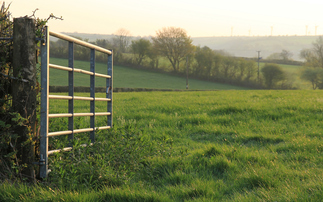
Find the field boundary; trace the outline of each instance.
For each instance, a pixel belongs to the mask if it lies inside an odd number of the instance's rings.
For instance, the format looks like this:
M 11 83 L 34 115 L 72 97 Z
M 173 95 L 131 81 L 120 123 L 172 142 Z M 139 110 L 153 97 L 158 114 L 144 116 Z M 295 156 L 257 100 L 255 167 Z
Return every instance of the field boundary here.
M 164 89 L 146 88 L 125 88 L 119 87 L 117 88 L 113 88 L 113 92 L 115 93 L 120 92 L 142 92 L 161 91 L 178 91 L 176 92 L 183 91 L 221 91 L 216 89 L 214 90 L 200 90 L 194 89 L 190 90 L 182 89 Z M 67 93 L 68 91 L 68 86 L 49 86 L 49 91 L 55 93 Z M 90 92 L 90 87 L 85 87 L 79 86 L 81 87 L 74 87 L 74 92 L 81 92 L 85 93 L 86 92 Z M 106 92 L 106 88 L 104 87 L 96 87 L 95 90 L 96 93 L 104 93 Z

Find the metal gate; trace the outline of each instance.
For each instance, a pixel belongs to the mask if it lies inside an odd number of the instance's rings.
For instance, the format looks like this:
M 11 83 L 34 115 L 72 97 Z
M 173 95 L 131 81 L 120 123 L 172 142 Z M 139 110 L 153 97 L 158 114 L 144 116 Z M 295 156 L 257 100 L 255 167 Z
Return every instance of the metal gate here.
M 111 128 L 113 119 L 112 114 L 113 82 L 113 55 L 112 51 L 94 45 L 56 32 L 49 31 L 48 27 L 45 27 L 44 34 L 44 38 L 41 44 L 41 108 L 40 151 L 40 159 L 39 163 L 40 171 L 40 177 L 45 179 L 50 171 L 48 168 L 48 156 L 56 152 L 64 151 L 68 151 L 72 149 L 73 145 L 60 150 L 54 150 L 48 151 L 48 141 L 50 137 L 64 135 L 68 135 L 68 139 L 72 142 L 74 133 L 90 132 L 91 143 L 94 143 L 95 139 L 95 130 L 102 130 Z M 53 36 L 68 41 L 69 47 L 68 67 L 51 64 L 49 62 L 49 36 Z M 68 71 L 68 96 L 50 95 L 49 92 L 49 68 L 53 68 Z M 74 44 L 77 44 L 86 47 L 90 49 L 90 71 L 74 68 Z M 90 97 L 84 97 L 74 96 L 74 72 L 78 72 L 84 74 L 90 75 Z M 68 113 L 54 114 L 49 114 L 49 99 L 61 99 L 68 100 Z M 107 68 L 107 75 L 101 74 L 95 72 L 95 51 L 99 51 L 108 55 Z M 59 117 L 68 117 L 68 130 L 64 131 L 49 132 L 49 118 L 56 118 Z M 95 98 L 95 77 L 101 77 L 106 78 L 106 98 Z M 86 113 L 74 113 L 74 100 L 85 100 L 90 101 L 90 112 Z M 74 117 L 79 117 L 81 116 L 90 116 L 90 128 L 74 129 Z M 107 112 L 95 112 L 95 101 L 107 102 Z M 107 126 L 95 126 L 95 116 L 107 116 Z

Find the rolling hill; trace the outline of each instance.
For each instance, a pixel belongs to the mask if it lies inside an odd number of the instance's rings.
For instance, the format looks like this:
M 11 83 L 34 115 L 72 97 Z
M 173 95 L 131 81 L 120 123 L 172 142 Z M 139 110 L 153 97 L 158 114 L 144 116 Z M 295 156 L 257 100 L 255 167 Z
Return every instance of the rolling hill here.
M 220 37 L 192 37 L 193 43 L 194 45 L 207 46 L 215 50 L 223 50 L 235 56 L 240 57 L 257 57 L 257 51 L 261 51 L 261 55 L 264 59 L 273 53 L 280 52 L 284 49 L 289 51 L 293 53 L 293 60 L 301 60 L 299 56 L 300 50 L 306 48 L 310 48 L 312 44 L 319 36 L 299 36 L 254 36 L 250 37 L 246 36 Z M 96 39 L 106 39 L 111 40 L 115 35 L 92 34 L 82 33 L 63 33 L 65 34 L 80 37 L 84 39 L 88 39 L 90 41 L 96 41 Z M 143 37 L 145 38 L 151 38 L 150 37 Z M 134 39 L 139 37 L 133 37 Z

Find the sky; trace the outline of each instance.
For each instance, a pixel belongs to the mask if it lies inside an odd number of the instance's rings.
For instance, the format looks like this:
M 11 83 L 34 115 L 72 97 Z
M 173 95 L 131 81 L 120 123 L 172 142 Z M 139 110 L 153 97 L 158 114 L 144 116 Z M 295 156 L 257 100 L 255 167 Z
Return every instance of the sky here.
M 119 28 L 129 30 L 132 36 L 154 36 L 158 30 L 164 27 L 179 27 L 185 29 L 190 37 L 233 36 L 267 36 L 271 35 L 275 36 L 282 35 L 323 35 L 323 0 L 317 0 L 214 0 L 100 0 L 12 0 L 10 1 L 5 1 L 6 5 L 11 4 L 9 10 L 14 18 L 28 15 L 32 15 L 34 10 L 38 9 L 35 14 L 38 18 L 46 18 L 52 13 L 58 17 L 62 16 L 63 20 L 50 20 L 48 24 L 50 30 L 57 32 L 71 32 L 101 34 L 115 34 Z

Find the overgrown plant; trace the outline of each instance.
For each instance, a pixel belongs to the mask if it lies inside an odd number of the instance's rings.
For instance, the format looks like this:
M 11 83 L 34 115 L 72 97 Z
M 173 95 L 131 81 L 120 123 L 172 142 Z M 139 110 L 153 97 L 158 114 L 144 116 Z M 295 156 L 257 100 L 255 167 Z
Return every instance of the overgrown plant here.
M 26 147 L 27 144 L 32 144 L 37 145 L 39 135 L 37 133 L 38 129 L 32 132 L 30 125 L 29 117 L 22 117 L 18 112 L 14 111 L 12 104 L 12 97 L 13 93 L 12 84 L 14 80 L 25 82 L 22 78 L 13 76 L 13 68 L 12 64 L 13 60 L 12 56 L 13 54 L 13 42 L 12 38 L 13 34 L 13 24 L 9 10 L 10 4 L 6 7 L 4 1 L 0 11 L 0 36 L 7 40 L 0 40 L 0 107 L 0 180 L 6 180 L 15 181 L 19 179 L 23 180 L 27 179 L 26 176 L 22 175 L 22 170 L 27 166 L 21 163 L 21 160 L 17 154 L 19 149 Z M 35 22 L 36 38 L 35 40 L 43 37 L 42 33 L 45 26 L 49 19 L 53 18 L 58 19 L 62 19 L 56 17 L 52 14 L 46 19 L 36 18 L 35 13 L 38 9 L 37 8 L 29 18 L 34 18 Z M 16 128 L 22 126 L 26 126 L 27 130 L 27 133 L 33 133 L 27 141 L 19 143 L 18 139 L 20 135 L 15 132 Z M 34 179 L 28 179 L 30 181 L 34 181 Z
M 1 40 L 0 43 L 1 44 L 0 49 L 0 80 L 1 84 L 0 89 L 0 129 L 1 133 L 0 140 L 0 170 L 2 170 L 0 177 L 3 179 L 12 179 L 16 177 L 20 172 L 21 167 L 18 160 L 16 156 L 17 151 L 15 145 L 18 135 L 13 133 L 14 127 L 15 125 L 24 124 L 24 119 L 18 114 L 13 112 L 11 104 L 12 104 L 11 87 L 13 70 L 12 67 L 12 40 Z M 13 24 L 10 18 L 9 7 L 10 5 L 6 7 L 4 2 L 1 7 L 0 16 L 0 37 L 8 38 L 12 37 L 13 29 Z
M 98 139 L 95 144 L 85 147 L 80 144 L 85 142 L 79 138 L 75 138 L 73 144 L 73 150 L 69 152 L 65 152 L 57 153 L 49 158 L 49 166 L 51 170 L 47 182 L 49 186 L 56 187 L 61 190 L 92 189 L 100 189 L 106 186 L 111 187 L 117 187 L 131 183 L 137 172 L 148 169 L 148 160 L 156 156 L 161 157 L 165 155 L 171 155 L 171 145 L 168 140 L 164 139 L 160 140 L 152 140 L 150 136 L 142 133 L 138 128 L 132 128 L 134 122 L 130 121 L 120 128 L 114 128 L 109 132 L 109 136 L 106 136 L 101 133 L 97 135 Z M 67 145 L 62 144 L 63 140 L 55 141 L 55 147 L 63 148 Z M 89 141 L 87 145 L 91 145 Z

